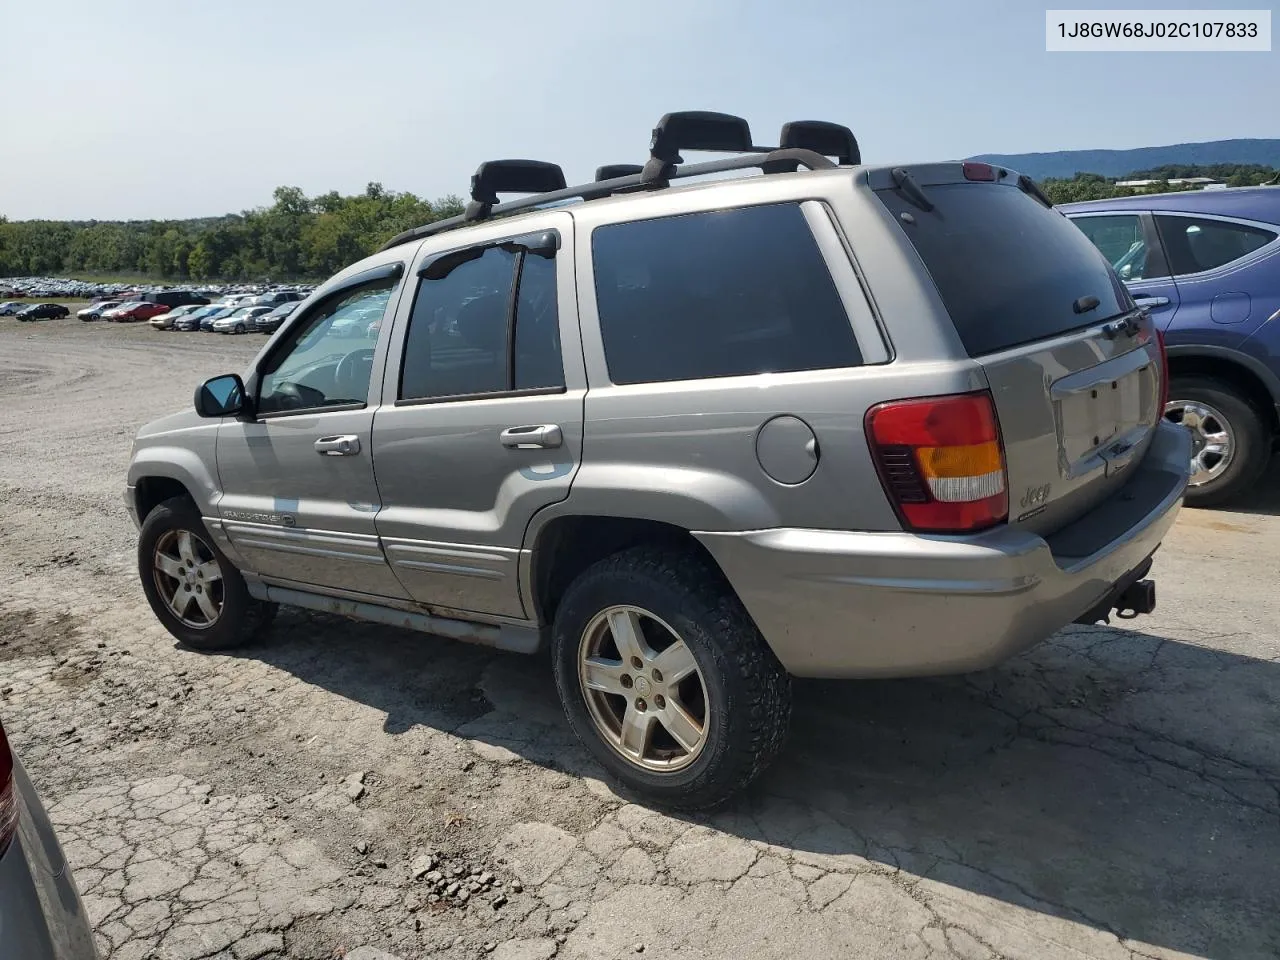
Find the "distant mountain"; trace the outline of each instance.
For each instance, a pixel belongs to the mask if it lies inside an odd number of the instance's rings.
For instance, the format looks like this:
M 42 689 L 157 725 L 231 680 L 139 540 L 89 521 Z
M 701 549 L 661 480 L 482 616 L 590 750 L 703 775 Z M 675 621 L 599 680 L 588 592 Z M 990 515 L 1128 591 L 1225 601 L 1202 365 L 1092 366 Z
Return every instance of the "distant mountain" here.
M 1168 165 L 1255 164 L 1280 168 L 1280 139 L 1234 139 L 1199 143 L 1187 143 L 1122 150 L 1078 150 L 1008 155 L 988 154 L 970 158 L 1009 167 L 1038 181 L 1048 177 L 1070 178 L 1079 173 L 1093 173 L 1109 177 L 1121 177 L 1136 171 Z

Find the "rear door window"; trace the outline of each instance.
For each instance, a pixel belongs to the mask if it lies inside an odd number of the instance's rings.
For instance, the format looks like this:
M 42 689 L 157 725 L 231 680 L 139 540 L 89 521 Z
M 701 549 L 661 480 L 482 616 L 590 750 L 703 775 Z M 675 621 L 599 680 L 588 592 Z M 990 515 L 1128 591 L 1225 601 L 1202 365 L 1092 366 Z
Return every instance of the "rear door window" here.
M 1123 281 L 1134 281 L 1169 277 L 1169 271 L 1159 246 L 1148 233 L 1149 223 L 1142 215 L 1135 213 L 1116 213 L 1118 214 L 1079 216 L 1073 219 L 1074 223 L 1100 251 Z
M 562 361 L 554 259 L 489 245 L 474 258 L 459 264 L 439 279 L 422 278 L 414 305 L 404 350 L 399 396 L 400 401 L 455 399 L 503 394 L 515 391 L 563 389 L 565 384 Z
M 1090 240 L 1062 214 L 1046 207 L 1013 185 L 966 183 L 931 184 L 923 189 L 934 209 L 926 211 L 908 201 L 896 187 L 875 191 L 911 241 L 929 273 L 969 356 L 978 356 L 1057 336 L 1132 310 L 1132 301 L 1108 262 Z M 1096 296 L 1099 305 L 1085 313 L 1074 312 L 1077 300 Z
M 804 214 L 797 203 L 782 203 L 614 224 L 597 228 L 591 237 L 601 335 L 611 382 L 621 384 L 715 378 L 857 366 L 863 362 L 847 313 Z
M 1212 270 L 1245 257 L 1276 239 L 1277 232 L 1239 223 L 1176 215 L 1157 215 L 1155 220 L 1166 248 L 1174 275 L 1179 276 Z

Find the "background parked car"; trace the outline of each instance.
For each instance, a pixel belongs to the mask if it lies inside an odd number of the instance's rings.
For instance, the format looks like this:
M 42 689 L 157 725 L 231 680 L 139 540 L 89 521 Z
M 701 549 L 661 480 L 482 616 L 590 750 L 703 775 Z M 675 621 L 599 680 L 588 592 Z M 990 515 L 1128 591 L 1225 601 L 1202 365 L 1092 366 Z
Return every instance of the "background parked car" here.
M 26 306 L 17 313 L 17 318 L 22 322 L 65 318 L 69 315 L 69 310 L 63 305 L 52 303 L 41 303 Z
M 123 305 L 104 314 L 104 318 L 110 321 L 120 323 L 147 321 L 152 317 L 169 312 L 170 308 L 165 305 L 147 301 L 136 301 Z
M 280 327 L 297 308 L 300 300 L 283 303 L 266 313 L 255 318 L 255 324 L 258 332 L 268 334 L 272 333 Z
M 6 316 L 15 315 L 28 304 L 19 301 L 7 301 L 0 304 L 0 316 Z
M 189 304 L 172 308 L 166 312 L 152 317 L 149 322 L 152 328 L 158 330 L 171 330 L 175 321 L 179 318 L 202 308 L 201 304 Z
M 219 307 L 219 312 L 208 315 L 202 315 L 199 322 L 198 329 L 204 332 L 208 332 L 212 331 L 214 322 L 235 312 L 239 307 L 235 305 L 228 305 L 224 304 Z
M 123 301 L 117 300 L 100 300 L 83 309 L 77 311 L 77 316 L 81 321 L 88 322 L 96 321 L 102 319 L 105 312 L 116 308 L 122 305 Z
M 1264 473 L 1280 439 L 1280 187 L 1261 187 L 1144 195 L 1060 206 L 1111 262 L 1139 304 L 1147 306 L 1165 335 L 1171 375 L 1166 417 L 1187 426 L 1193 434 L 1193 474 L 1186 501 L 1196 506 L 1228 502 L 1251 487 Z
M 141 304 L 143 301 L 133 300 L 125 300 L 116 306 L 103 311 L 101 315 L 102 320 L 110 322 L 114 322 L 118 315 L 135 307 Z
M 228 314 L 213 321 L 212 328 L 215 332 L 241 334 L 246 333 L 251 329 L 256 329 L 255 318 L 264 315 L 272 310 L 271 306 L 243 306 Z
M 201 325 L 205 319 L 210 317 L 215 318 L 222 316 L 229 312 L 231 308 L 215 304 L 199 308 L 191 313 L 176 318 L 172 326 L 173 331 L 193 331 L 201 329 Z
M 98 957 L 89 919 L 61 847 L 43 807 L 27 775 L 12 752 L 2 725 L 0 725 L 0 953 L 9 958 L 56 958 L 60 960 L 94 960 Z
M 305 295 L 297 290 L 277 290 L 258 295 L 253 301 L 254 305 L 276 306 L 285 303 L 298 302 L 305 299 Z
M 140 299 L 171 307 L 190 305 L 206 305 L 210 302 L 208 298 L 189 290 L 167 290 L 147 292 L 141 295 Z

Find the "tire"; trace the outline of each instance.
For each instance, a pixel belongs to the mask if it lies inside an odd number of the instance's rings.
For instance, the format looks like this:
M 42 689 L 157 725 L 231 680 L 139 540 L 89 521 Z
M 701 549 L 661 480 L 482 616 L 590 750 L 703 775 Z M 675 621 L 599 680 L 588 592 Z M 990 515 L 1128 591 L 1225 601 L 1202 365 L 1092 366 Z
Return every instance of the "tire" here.
M 791 698 L 790 679 L 719 572 L 695 554 L 666 548 L 640 547 L 610 556 L 589 568 L 573 582 L 563 596 L 554 618 L 551 649 L 557 688 L 570 725 L 585 747 L 615 778 L 651 802 L 682 810 L 705 810 L 722 804 L 761 774 L 781 749 L 789 725 Z M 644 625 L 642 636 L 643 669 L 626 674 L 626 655 L 609 618 L 636 615 Z M 611 721 L 621 730 L 627 718 L 649 718 L 650 737 L 642 739 L 643 760 L 625 756 Z M 600 676 L 617 688 L 607 694 L 587 691 L 579 665 L 595 652 L 593 637 L 607 637 L 605 653 L 597 653 L 591 663 L 608 665 Z M 693 672 L 676 685 L 653 668 L 653 663 L 674 664 L 672 660 L 650 658 L 681 646 L 692 658 Z M 679 716 L 679 706 L 695 723 L 678 726 L 691 742 L 690 732 L 699 733 L 696 749 L 682 746 L 666 726 Z
M 245 326 L 238 324 L 233 331 L 237 334 L 244 334 L 246 331 Z
M 1242 495 L 1257 482 L 1266 470 L 1272 454 L 1270 431 L 1262 413 L 1230 382 L 1203 376 L 1172 377 L 1165 417 L 1176 423 L 1196 418 L 1200 426 L 1192 428 L 1193 436 L 1202 443 L 1207 436 L 1228 438 L 1229 456 L 1219 457 L 1199 451 L 1193 454 L 1193 482 L 1188 487 L 1185 501 L 1189 506 L 1204 507 L 1224 504 Z M 1211 464 L 1200 481 L 1194 472 Z
M 276 605 L 251 598 L 242 576 L 213 542 L 193 504 L 185 496 L 167 500 L 152 510 L 143 523 L 138 544 L 139 573 L 144 592 L 153 611 L 164 627 L 184 646 L 203 651 L 224 650 L 240 646 L 255 639 L 268 627 L 276 612 Z M 166 556 L 165 564 L 171 564 L 186 554 L 197 563 L 180 578 L 159 569 L 158 550 Z M 185 593 L 185 622 L 171 607 L 166 594 L 184 582 L 194 586 Z M 211 621 L 198 599 L 203 594 L 214 607 L 221 606 Z M 175 593 L 175 604 L 182 602 Z

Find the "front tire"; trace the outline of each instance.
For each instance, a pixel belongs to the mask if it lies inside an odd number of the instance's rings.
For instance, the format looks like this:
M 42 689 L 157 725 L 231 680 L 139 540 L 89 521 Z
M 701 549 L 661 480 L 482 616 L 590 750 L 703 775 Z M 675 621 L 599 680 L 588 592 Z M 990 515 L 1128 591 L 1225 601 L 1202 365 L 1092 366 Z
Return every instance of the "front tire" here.
M 552 650 L 557 687 L 571 727 L 589 751 L 615 778 L 654 803 L 685 810 L 709 809 L 723 803 L 758 777 L 781 749 L 790 719 L 790 680 L 745 610 L 715 567 L 689 552 L 642 546 L 608 557 L 588 569 L 566 590 L 553 623 Z
M 155 507 L 143 522 L 138 545 L 138 561 L 141 583 L 151 608 L 164 627 L 185 646 L 204 651 L 224 650 L 240 646 L 258 637 L 272 621 L 277 605 L 252 599 L 242 576 L 214 543 L 191 501 L 177 496 Z
M 1245 493 L 1266 471 L 1272 452 L 1269 431 L 1262 415 L 1248 399 L 1227 381 L 1201 376 L 1185 376 L 1172 378 L 1165 418 L 1189 428 L 1193 438 L 1192 474 L 1185 500 L 1188 505 L 1200 507 L 1224 504 Z

